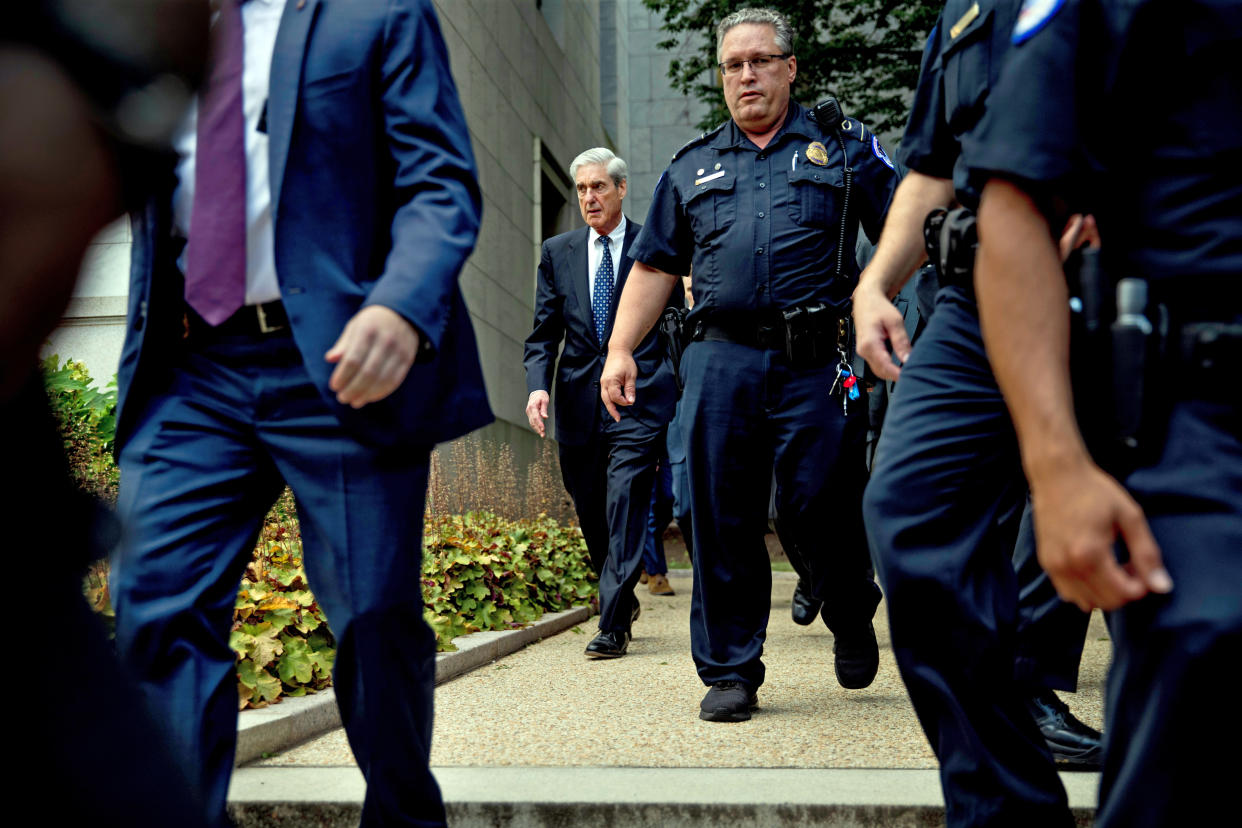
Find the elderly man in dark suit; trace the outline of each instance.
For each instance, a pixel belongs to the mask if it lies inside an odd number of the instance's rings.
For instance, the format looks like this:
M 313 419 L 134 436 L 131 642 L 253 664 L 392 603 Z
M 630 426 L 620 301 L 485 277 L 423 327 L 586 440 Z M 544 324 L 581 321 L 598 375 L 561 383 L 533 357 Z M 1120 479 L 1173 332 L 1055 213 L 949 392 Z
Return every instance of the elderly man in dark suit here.
M 657 460 L 677 400 L 671 365 L 658 332 L 650 331 L 636 352 L 640 388 L 645 388 L 644 406 L 631 409 L 616 423 L 604 412 L 598 386 L 619 296 L 630 269 L 629 248 L 642 226 L 627 220 L 621 209 L 627 186 L 627 164 L 606 148 L 592 148 L 582 153 L 569 165 L 586 227 L 553 237 L 543 243 L 536 291 L 534 325 L 525 345 L 525 365 L 529 395 L 525 413 L 532 428 L 543 438 L 554 373 L 557 399 L 556 434 L 564 483 L 574 502 L 593 565 L 600 577 L 600 632 L 587 646 L 588 658 L 617 658 L 626 653 L 639 607 L 633 588 L 639 579 Z
M 443 825 L 446 814 L 429 767 L 435 646 L 423 616 L 419 582 L 421 527 L 431 447 L 491 421 L 473 334 L 456 279 L 476 240 L 481 204 L 467 130 L 431 0 L 222 0 L 214 25 L 212 75 L 178 141 L 179 161 L 160 194 L 135 218 L 128 334 L 119 375 L 118 437 L 122 483 L 118 507 L 130 533 L 112 567 L 118 645 L 205 790 L 211 818 L 222 825 L 236 739 L 237 681 L 229 639 L 234 598 L 265 514 L 287 483 L 297 498 L 308 578 L 336 636 L 335 684 L 343 721 L 368 787 L 361 824 Z

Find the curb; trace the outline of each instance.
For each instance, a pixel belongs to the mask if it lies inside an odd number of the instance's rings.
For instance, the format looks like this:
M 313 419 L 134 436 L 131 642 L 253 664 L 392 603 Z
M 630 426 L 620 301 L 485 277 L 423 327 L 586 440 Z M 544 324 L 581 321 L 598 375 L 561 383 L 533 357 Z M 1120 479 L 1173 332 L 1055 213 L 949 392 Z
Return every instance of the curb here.
M 606 825 L 612 828 L 698 828 L 725 824 L 733 828 L 787 828 L 884 826 L 888 828 L 933 828 L 944 825 L 945 813 L 938 773 L 935 769 L 662 768 L 599 767 L 432 767 L 445 801 L 449 823 L 457 828 L 494 828 L 501 825 L 529 828 L 558 828 L 581 825 Z M 282 768 L 254 767 L 235 772 L 229 794 L 229 812 L 242 828 L 351 828 L 359 823 L 366 784 L 357 767 Z M 1094 819 L 1099 774 L 1061 773 L 1076 825 L 1090 826 Z
M 333 688 L 315 694 L 296 698 L 286 698 L 279 703 L 262 709 L 241 711 L 239 715 L 235 767 L 261 758 L 265 754 L 275 753 L 342 726 Z M 437 654 L 435 683 L 439 685 L 497 659 L 515 652 L 532 643 L 563 631 L 590 618 L 592 611 L 588 605 L 554 613 L 546 613 L 526 628 L 512 630 L 479 632 L 456 638 L 457 651 Z

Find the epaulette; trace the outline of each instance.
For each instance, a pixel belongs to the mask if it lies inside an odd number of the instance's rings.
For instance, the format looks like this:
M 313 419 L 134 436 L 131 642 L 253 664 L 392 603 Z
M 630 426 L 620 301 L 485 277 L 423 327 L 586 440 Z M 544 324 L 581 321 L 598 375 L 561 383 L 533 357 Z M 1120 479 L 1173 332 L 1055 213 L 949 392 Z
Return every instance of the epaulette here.
M 727 119 L 716 127 L 709 131 L 703 133 L 699 136 L 689 141 L 676 151 L 670 160 L 675 161 L 687 151 L 719 133 L 728 123 Z
M 834 132 L 844 135 L 849 135 L 863 143 L 869 142 L 870 135 L 862 123 L 842 114 L 842 110 L 838 101 L 834 96 L 829 96 L 810 110 L 811 119 L 826 132 Z
M 871 138 L 871 134 L 862 122 L 846 116 L 842 119 L 840 132 L 844 135 L 848 135 L 863 143 L 869 143 Z

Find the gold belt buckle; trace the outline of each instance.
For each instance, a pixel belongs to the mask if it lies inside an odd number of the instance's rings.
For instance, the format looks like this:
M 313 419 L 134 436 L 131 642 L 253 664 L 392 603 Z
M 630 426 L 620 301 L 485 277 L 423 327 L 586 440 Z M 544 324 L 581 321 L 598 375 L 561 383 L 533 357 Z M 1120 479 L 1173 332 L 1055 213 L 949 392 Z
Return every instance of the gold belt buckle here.
M 284 329 L 286 325 L 269 325 L 263 306 L 261 304 L 255 306 L 260 332 L 264 334 L 275 332 Z

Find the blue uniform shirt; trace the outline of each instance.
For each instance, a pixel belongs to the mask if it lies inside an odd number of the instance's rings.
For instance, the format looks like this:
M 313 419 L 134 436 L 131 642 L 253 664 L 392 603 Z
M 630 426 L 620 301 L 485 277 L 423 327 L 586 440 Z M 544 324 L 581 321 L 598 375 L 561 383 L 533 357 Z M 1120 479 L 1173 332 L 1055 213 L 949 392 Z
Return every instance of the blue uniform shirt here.
M 822 131 L 805 108 L 791 101 L 786 122 L 763 150 L 756 146 L 732 121 L 688 144 L 677 154 L 657 184 L 648 218 L 632 250 L 633 259 L 678 276 L 693 272 L 694 316 L 724 313 L 742 315 L 820 301 L 838 305 L 848 299 L 859 271 L 853 255 L 859 222 L 870 238 L 877 240 L 897 178 L 880 142 L 860 122 L 847 118 L 842 128 L 847 160 L 834 134 Z M 853 167 L 850 214 L 841 260 L 846 279 L 834 280 L 841 232 L 845 167 Z
M 1237 66 L 1242 50 L 1242 4 L 1234 0 L 1027 0 L 1013 33 L 1013 44 L 984 122 L 963 142 L 963 153 L 973 180 L 996 176 L 1009 178 L 1040 199 L 1056 195 L 1075 210 L 1095 213 L 1099 224 L 1106 264 L 1117 276 L 1139 276 L 1154 280 L 1191 276 L 1219 276 L 1236 286 L 1242 275 L 1242 75 Z
M 900 161 L 908 167 L 928 176 L 953 180 L 959 202 L 971 208 L 977 207 L 978 193 L 970 184 L 965 168 L 960 162 L 962 138 L 977 126 L 984 114 L 989 95 L 999 76 L 1021 0 L 949 0 L 927 43 L 915 97 L 899 153 Z

